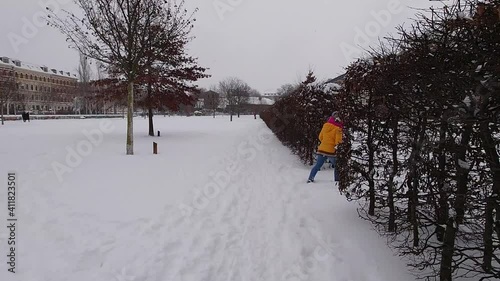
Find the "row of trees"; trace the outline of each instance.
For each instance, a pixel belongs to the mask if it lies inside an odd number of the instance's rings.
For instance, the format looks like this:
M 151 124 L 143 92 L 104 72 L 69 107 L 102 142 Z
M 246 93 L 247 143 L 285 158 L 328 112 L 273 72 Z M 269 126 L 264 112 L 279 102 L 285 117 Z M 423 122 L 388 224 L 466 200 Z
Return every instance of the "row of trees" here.
M 329 96 L 327 91 L 312 82 L 311 75 L 298 89 L 279 101 L 261 116 L 282 142 L 289 147 L 307 164 L 312 164 L 314 152 L 317 147 L 317 136 L 322 124 L 334 108 L 340 110 L 344 123 L 344 141 L 338 151 L 338 166 L 341 177 L 340 189 L 349 199 L 359 201 L 361 216 L 371 221 L 408 260 L 418 276 L 430 280 L 450 281 L 458 277 L 473 277 L 480 280 L 492 280 L 500 277 L 500 25 L 500 0 L 482 2 L 461 0 L 441 9 L 418 15 L 417 20 L 407 29 L 399 28 L 399 36 L 385 40 L 364 58 L 349 65 L 341 91 Z
M 219 93 L 229 111 L 230 117 L 231 122 L 235 113 L 239 119 L 241 113 L 243 109 L 248 103 L 250 97 L 259 97 L 260 93 L 256 90 L 250 87 L 247 83 L 240 79 L 235 77 L 231 77 L 220 81 L 216 87 L 212 87 L 213 91 Z M 221 101 L 219 98 L 219 104 Z
M 420 15 L 409 30 L 400 28 L 400 37 L 388 39 L 378 50 L 370 53 L 370 58 L 359 60 L 348 67 L 344 87 L 336 99 L 345 121 L 346 129 L 344 143 L 339 152 L 339 164 L 341 176 L 341 189 L 347 192 L 349 198 L 362 202 L 361 214 L 376 225 L 409 260 L 411 265 L 421 270 L 420 275 L 429 279 L 451 281 L 453 277 L 477 277 L 481 280 L 500 278 L 500 15 L 500 0 L 478 3 L 474 1 L 458 1 L 442 10 L 431 10 L 430 16 Z

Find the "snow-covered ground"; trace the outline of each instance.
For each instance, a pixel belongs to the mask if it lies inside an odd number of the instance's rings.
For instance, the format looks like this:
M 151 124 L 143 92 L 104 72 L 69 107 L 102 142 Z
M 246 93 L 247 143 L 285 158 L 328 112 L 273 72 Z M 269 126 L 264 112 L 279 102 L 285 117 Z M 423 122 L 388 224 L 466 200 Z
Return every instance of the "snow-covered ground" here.
M 271 133 L 262 121 L 245 116 L 230 123 L 227 117 L 155 117 L 156 130 L 161 130 L 161 137 L 147 137 L 147 119 L 135 118 L 135 156 L 125 156 L 125 120 L 55 120 L 23 122 L 7 122 L 0 130 L 0 225 L 7 225 L 7 172 L 17 172 L 16 274 L 7 272 L 8 228 L 0 227 L 0 281 L 157 281 L 180 280 L 212 281 L 261 280 L 398 281 L 415 280 L 407 271 L 404 263 L 387 248 L 385 240 L 372 231 L 368 223 L 358 218 L 355 204 L 348 203 L 333 186 L 331 170 L 320 171 L 314 184 L 305 184 L 309 171 Z M 158 142 L 159 155 L 152 155 L 152 141 Z

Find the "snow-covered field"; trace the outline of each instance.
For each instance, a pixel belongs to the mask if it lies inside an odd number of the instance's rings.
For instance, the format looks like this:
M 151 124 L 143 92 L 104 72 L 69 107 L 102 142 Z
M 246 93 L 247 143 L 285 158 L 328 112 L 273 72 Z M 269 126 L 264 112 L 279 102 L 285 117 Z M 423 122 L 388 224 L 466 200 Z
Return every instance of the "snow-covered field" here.
M 0 281 L 161 281 L 176 280 L 217 281 L 256 280 L 403 281 L 416 280 L 406 272 L 405 263 L 395 256 L 367 223 L 358 218 L 355 204 L 349 203 L 333 187 L 331 170 L 319 172 L 316 184 L 305 184 L 309 171 L 271 133 L 262 121 L 245 116 L 230 123 L 227 117 L 155 117 L 156 130 L 161 130 L 161 137 L 147 137 L 147 119 L 135 118 L 135 156 L 125 156 L 125 120 L 60 120 L 34 121 L 30 123 L 8 122 L 0 130 L 0 225 L 6 225 L 0 228 Z M 14 274 L 8 271 L 9 235 L 7 216 L 7 175 L 8 171 L 17 172 L 15 249 L 16 261 Z M 158 142 L 159 155 L 152 155 L 152 141 Z

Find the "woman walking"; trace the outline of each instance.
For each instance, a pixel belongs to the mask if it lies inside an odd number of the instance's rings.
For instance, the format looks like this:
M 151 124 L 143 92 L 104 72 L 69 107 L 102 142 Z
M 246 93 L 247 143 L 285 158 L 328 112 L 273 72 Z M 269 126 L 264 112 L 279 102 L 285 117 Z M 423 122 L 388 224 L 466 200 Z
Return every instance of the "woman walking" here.
M 339 178 L 338 173 L 336 166 L 336 157 L 335 155 L 337 147 L 342 141 L 342 135 L 343 125 L 339 116 L 338 112 L 333 112 L 331 117 L 328 120 L 323 126 L 321 131 L 319 135 L 319 139 L 321 143 L 318 148 L 317 153 L 317 161 L 315 165 L 312 169 L 309 176 L 307 183 L 313 182 L 316 175 L 326 160 L 329 159 L 332 164 L 334 168 L 334 181 L 338 182 Z

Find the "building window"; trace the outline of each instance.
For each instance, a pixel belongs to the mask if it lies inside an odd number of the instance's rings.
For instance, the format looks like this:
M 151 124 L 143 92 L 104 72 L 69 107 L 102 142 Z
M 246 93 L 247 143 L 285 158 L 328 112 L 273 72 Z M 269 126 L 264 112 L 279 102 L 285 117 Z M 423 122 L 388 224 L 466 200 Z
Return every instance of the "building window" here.
M 21 73 L 20 76 L 21 79 L 25 78 L 24 77 L 23 73 Z
M 31 89 L 33 92 L 34 88 L 33 85 L 31 85 Z
M 33 76 L 31 74 L 30 76 L 30 80 L 33 80 Z

